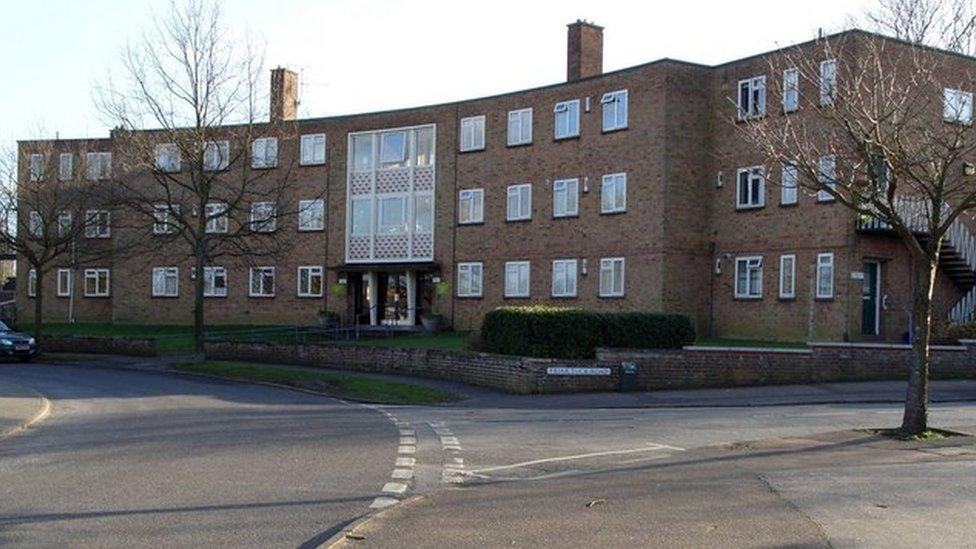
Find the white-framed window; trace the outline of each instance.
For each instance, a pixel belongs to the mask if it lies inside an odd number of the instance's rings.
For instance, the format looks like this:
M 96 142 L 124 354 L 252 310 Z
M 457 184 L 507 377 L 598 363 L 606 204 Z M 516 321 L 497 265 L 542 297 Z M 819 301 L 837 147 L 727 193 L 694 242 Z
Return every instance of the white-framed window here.
M 972 123 L 973 109 L 973 93 L 954 89 L 946 88 L 943 91 L 943 119 L 947 122 L 959 123 L 968 125 Z
M 44 175 L 44 158 L 42 154 L 29 154 L 29 177 L 30 181 L 40 181 Z
M 298 276 L 297 295 L 300 297 L 322 297 L 324 284 L 324 270 L 322 266 L 300 266 L 298 269 Z
M 795 276 L 796 264 L 796 256 L 793 254 L 785 254 L 780 256 L 779 273 L 779 299 L 793 299 L 795 296 L 795 286 L 796 280 Z
M 229 228 L 228 204 L 221 202 L 212 202 L 206 204 L 205 209 L 206 220 L 205 227 L 205 232 L 209 234 L 220 234 L 227 233 Z
M 604 132 L 608 132 L 627 128 L 628 124 L 628 90 L 620 90 L 604 93 L 601 98 L 603 110 L 602 127 Z
M 271 266 L 262 266 L 260 267 L 251 267 L 249 270 L 249 297 L 273 297 L 275 294 L 275 267 Z
M 352 198 L 350 202 L 349 230 L 351 235 L 356 236 L 366 235 L 370 234 L 372 227 L 372 200 L 369 198 Z
M 817 200 L 821 202 L 834 200 L 833 196 L 826 188 L 836 190 L 837 180 L 837 160 L 835 154 L 821 156 L 818 163 L 819 179 L 819 183 L 824 189 L 818 191 Z
M 833 104 L 837 88 L 837 65 L 835 59 L 828 59 L 820 62 L 820 79 L 819 83 L 820 101 L 820 106 L 829 106 Z
M 580 115 L 580 101 L 577 99 L 556 103 L 554 107 L 554 138 L 558 140 L 577 136 L 579 135 Z
M 599 284 L 601 297 L 620 297 L 624 296 L 624 283 L 625 259 L 621 257 L 615 258 L 602 258 L 600 261 L 600 267 Z
M 312 200 L 299 200 L 299 216 L 298 231 L 320 231 L 325 229 L 325 209 L 324 200 L 320 199 Z
M 766 80 L 764 75 L 739 81 L 738 86 L 738 119 L 743 120 L 763 117 L 766 112 Z
M 103 268 L 92 268 L 84 270 L 84 293 L 85 297 L 108 297 L 110 293 L 110 273 L 109 269 Z
M 407 132 L 403 131 L 394 131 L 380 134 L 380 164 L 381 168 L 405 167 L 407 163 L 407 157 L 408 141 Z
M 373 170 L 374 163 L 373 144 L 373 135 L 353 135 L 351 138 L 352 160 L 352 172 L 369 172 Z
M 228 169 L 230 156 L 230 148 L 229 141 L 225 140 L 207 142 L 204 150 L 203 163 L 204 170 L 211 171 L 220 171 Z
M 181 171 L 181 155 L 178 146 L 174 143 L 164 143 L 156 145 L 154 153 L 156 170 L 166 173 L 176 173 Z
M 277 167 L 278 161 L 278 139 L 274 137 L 258 138 L 253 140 L 251 148 L 251 167 L 257 169 L 264 169 Z
M 69 235 L 72 229 L 72 213 L 69 211 L 63 211 L 59 213 L 57 221 L 59 238 Z
M 796 164 L 788 163 L 782 166 L 781 179 L 781 205 L 793 205 L 798 203 L 798 170 Z
M 577 178 L 556 180 L 553 183 L 553 217 L 568 217 L 578 215 L 578 194 L 579 182 Z
M 227 271 L 225 267 L 221 266 L 206 266 L 203 268 L 204 286 L 204 297 L 226 297 L 228 292 L 227 277 Z
M 84 233 L 86 238 L 109 238 L 111 234 L 111 215 L 109 211 L 105 210 L 86 210 L 86 223 Z
M 434 221 L 434 196 L 427 194 L 423 195 L 415 195 L 413 198 L 414 228 L 414 232 L 418 234 L 432 234 Z
M 176 222 L 173 218 L 179 211 L 179 206 L 171 204 L 157 204 L 153 206 L 153 225 L 152 230 L 153 234 L 172 234 L 176 233 L 178 228 Z
M 74 156 L 73 153 L 68 152 L 66 153 L 60 153 L 59 158 L 59 179 L 63 181 L 73 178 L 73 160 Z
M 460 124 L 460 151 L 464 152 L 481 150 L 485 150 L 485 115 L 462 118 Z
M 508 112 L 508 123 L 507 144 L 510 146 L 529 144 L 532 142 L 532 108 L 516 110 Z
M 763 262 L 762 256 L 751 256 L 749 257 L 738 257 L 735 261 L 735 266 L 734 297 L 740 299 L 757 299 L 762 297 L 762 284 Z
M 484 189 L 465 189 L 459 191 L 459 224 L 465 224 L 482 223 L 484 219 Z
M 36 297 L 37 287 L 37 273 L 35 269 L 32 268 L 28 270 L 28 277 L 27 292 L 29 297 Z
M 504 296 L 508 298 L 522 298 L 529 297 L 530 293 L 530 261 L 513 261 L 505 263 L 505 267 Z
M 551 293 L 552 297 L 576 297 L 577 293 L 577 268 L 578 260 L 574 259 L 560 259 L 552 261 L 552 268 Z
M 384 196 L 377 199 L 378 212 L 377 221 L 377 234 L 399 234 L 406 233 L 408 229 L 408 216 L 407 211 L 408 199 L 407 195 L 397 195 L 393 196 Z
M 483 294 L 483 264 L 480 262 L 466 262 L 457 264 L 457 297 L 481 297 Z
M 28 216 L 28 229 L 31 236 L 37 238 L 43 237 L 44 233 L 44 222 L 43 217 L 39 211 L 31 211 Z
M 834 253 L 817 253 L 816 278 L 816 298 L 821 299 L 828 299 L 833 298 L 834 292 Z
M 250 221 L 251 229 L 253 232 L 268 233 L 276 231 L 277 216 L 275 203 L 270 201 L 264 201 L 260 202 L 255 202 L 251 204 Z
M 784 113 L 790 113 L 799 110 L 799 71 L 795 68 L 790 68 L 783 71 L 783 96 L 782 100 Z
M 764 206 L 764 170 L 762 166 L 754 166 L 737 170 L 736 209 L 758 208 Z
M 57 271 L 57 276 L 56 293 L 58 297 L 70 297 L 73 289 L 73 273 L 71 269 L 67 268 L 59 268 Z
M 614 213 L 626 211 L 627 177 L 627 173 L 616 173 L 614 174 L 607 174 L 602 177 L 601 200 L 601 213 Z
M 321 133 L 317 134 L 306 134 L 301 136 L 300 141 L 300 165 L 306 166 L 309 165 L 321 165 L 326 163 L 326 134 Z
M 112 154 L 109 152 L 90 152 L 86 154 L 86 178 L 89 180 L 101 180 L 108 179 L 111 175 L 111 166 Z
M 507 220 L 511 221 L 531 219 L 531 184 L 518 184 L 507 187 Z
M 179 275 L 178 267 L 173 266 L 167 267 L 155 267 L 152 271 L 152 297 L 178 297 Z

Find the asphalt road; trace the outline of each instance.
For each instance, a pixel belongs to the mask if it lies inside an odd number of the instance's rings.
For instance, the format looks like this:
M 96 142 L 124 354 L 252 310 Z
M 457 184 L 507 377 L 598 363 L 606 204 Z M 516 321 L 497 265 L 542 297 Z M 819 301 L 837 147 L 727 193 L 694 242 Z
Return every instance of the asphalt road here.
M 0 365 L 0 379 L 34 388 L 53 401 L 52 415 L 30 432 L 0 441 L 0 545 L 37 546 L 229 546 L 291 547 L 316 544 L 364 513 L 389 477 L 397 446 L 397 428 L 374 410 L 321 397 L 251 385 L 205 381 L 169 375 L 77 367 Z

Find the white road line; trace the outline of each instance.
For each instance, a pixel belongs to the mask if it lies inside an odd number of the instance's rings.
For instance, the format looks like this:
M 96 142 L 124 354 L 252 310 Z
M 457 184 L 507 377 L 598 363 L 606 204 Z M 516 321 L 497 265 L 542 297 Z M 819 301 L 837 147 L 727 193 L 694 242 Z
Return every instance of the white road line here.
M 416 463 L 415 458 L 407 457 L 397 457 L 395 464 L 396 467 L 413 467 Z
M 400 445 L 416 445 L 417 443 L 417 438 L 415 437 L 411 437 L 403 436 L 405 437 L 400 437 L 399 442 Z
M 397 480 L 410 480 L 413 476 L 413 468 L 398 468 L 394 469 L 391 475 L 391 478 Z
M 440 437 L 441 443 L 445 445 L 460 445 L 458 438 L 453 436 L 449 436 L 451 437 Z
M 645 447 L 623 450 L 589 453 L 540 459 L 507 465 L 477 469 L 472 471 L 474 473 L 482 473 L 505 470 L 540 464 L 574 460 L 613 455 L 620 455 L 660 450 L 667 449 L 677 451 L 684 451 L 684 449 L 672 446 L 656 444 L 653 444 Z
M 400 494 L 404 493 L 408 486 L 404 483 L 390 482 L 384 485 L 381 492 Z
M 399 433 L 401 437 L 402 436 L 416 436 L 416 434 L 415 430 L 411 429 L 400 429 Z
M 416 452 L 416 447 L 414 446 L 399 446 L 398 451 L 399 454 L 415 454 Z
M 380 509 L 394 505 L 400 502 L 398 499 L 390 497 L 377 497 L 369 507 L 371 509 Z

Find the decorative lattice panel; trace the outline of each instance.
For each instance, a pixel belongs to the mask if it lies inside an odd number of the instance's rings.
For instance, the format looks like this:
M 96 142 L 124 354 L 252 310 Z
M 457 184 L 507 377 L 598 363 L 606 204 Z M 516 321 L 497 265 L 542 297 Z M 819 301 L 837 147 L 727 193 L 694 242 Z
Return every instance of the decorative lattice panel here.
M 410 191 L 410 168 L 400 168 L 396 169 L 377 171 L 377 179 L 376 194 L 389 193 L 402 193 Z
M 366 172 L 364 173 L 352 173 L 350 177 L 350 195 L 366 195 L 372 192 L 372 172 Z
M 348 251 L 347 255 L 349 260 L 364 260 L 370 258 L 370 236 L 348 236 Z
M 413 234 L 412 255 L 413 259 L 433 259 L 433 234 Z
M 409 257 L 409 235 L 376 235 L 374 254 L 374 259 L 401 259 Z
M 414 174 L 414 187 L 415 191 L 432 191 L 434 188 L 434 166 L 426 166 L 424 167 L 416 167 Z

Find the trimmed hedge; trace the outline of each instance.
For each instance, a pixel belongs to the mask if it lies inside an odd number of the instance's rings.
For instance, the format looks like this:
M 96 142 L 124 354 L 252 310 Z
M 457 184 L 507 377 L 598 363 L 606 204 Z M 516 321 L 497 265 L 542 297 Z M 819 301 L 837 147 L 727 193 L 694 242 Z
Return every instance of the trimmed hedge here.
M 581 309 L 544 306 L 526 307 L 502 307 L 491 311 L 485 316 L 481 331 L 482 347 L 489 352 L 548 358 L 592 358 L 598 347 L 634 348 L 679 348 L 695 341 L 694 327 L 688 317 L 675 314 L 632 312 L 598 312 Z

